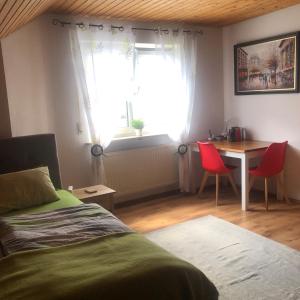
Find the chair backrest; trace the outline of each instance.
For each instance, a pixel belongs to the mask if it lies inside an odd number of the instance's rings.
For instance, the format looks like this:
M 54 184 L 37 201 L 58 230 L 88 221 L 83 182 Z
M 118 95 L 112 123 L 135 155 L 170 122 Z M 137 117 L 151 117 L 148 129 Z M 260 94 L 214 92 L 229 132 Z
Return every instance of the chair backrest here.
M 271 176 L 279 173 L 283 170 L 285 158 L 286 149 L 287 147 L 288 141 L 284 141 L 286 142 L 278 143 L 272 143 L 267 149 L 264 154 L 262 158 L 262 160 L 259 166 L 259 169 L 262 170 L 267 173 Z
M 207 171 L 213 172 L 214 173 L 218 173 L 226 171 L 227 168 L 226 168 L 222 159 L 219 153 L 215 147 L 214 144 L 206 142 L 197 142 L 199 150 L 200 156 L 201 161 L 202 159 L 202 167 Z

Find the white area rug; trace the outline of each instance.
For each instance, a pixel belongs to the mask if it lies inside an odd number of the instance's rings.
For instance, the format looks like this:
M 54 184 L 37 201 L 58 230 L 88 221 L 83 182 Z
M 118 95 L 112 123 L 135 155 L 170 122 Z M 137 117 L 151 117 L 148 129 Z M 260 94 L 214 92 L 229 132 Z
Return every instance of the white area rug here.
M 182 223 L 149 233 L 145 236 L 170 252 L 194 265 L 204 272 L 216 286 L 219 291 L 221 300 L 260 300 L 264 299 L 281 300 L 300 300 L 300 252 L 249 231 L 233 224 L 212 216 L 207 216 Z

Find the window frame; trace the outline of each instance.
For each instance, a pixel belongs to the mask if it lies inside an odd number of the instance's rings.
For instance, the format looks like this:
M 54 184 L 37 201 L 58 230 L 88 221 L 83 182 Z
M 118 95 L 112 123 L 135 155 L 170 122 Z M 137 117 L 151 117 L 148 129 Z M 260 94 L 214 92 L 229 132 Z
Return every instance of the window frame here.
M 131 125 L 131 123 L 134 118 L 134 109 L 132 101 L 131 101 L 127 99 L 126 102 L 126 119 L 127 127 L 121 127 L 115 135 L 113 139 L 116 140 L 124 139 L 128 138 L 129 139 L 135 137 L 135 133 L 134 129 Z M 135 80 L 136 75 L 136 71 L 137 57 L 139 52 L 140 52 L 144 54 L 156 53 L 159 48 L 153 43 L 135 43 L 134 45 L 133 58 L 133 80 Z M 166 135 L 166 133 L 162 132 L 149 132 L 145 131 L 143 135 L 146 136 L 157 136 Z M 171 46 L 170 49 L 165 49 L 165 51 L 170 51 L 172 50 Z

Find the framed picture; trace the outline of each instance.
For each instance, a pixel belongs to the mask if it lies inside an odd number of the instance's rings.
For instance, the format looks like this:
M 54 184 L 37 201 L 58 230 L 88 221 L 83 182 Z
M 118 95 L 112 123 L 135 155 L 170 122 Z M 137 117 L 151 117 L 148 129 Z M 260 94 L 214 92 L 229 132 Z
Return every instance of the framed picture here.
M 234 46 L 234 59 L 235 95 L 258 94 L 281 93 L 299 93 L 299 32 L 295 32 L 287 34 L 260 40 L 238 44 Z

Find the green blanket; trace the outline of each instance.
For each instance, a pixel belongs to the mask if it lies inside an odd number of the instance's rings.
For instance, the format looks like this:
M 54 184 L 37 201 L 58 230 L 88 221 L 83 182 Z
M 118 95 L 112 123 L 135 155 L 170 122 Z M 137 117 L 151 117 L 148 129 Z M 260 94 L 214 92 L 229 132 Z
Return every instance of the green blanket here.
M 0 299 L 11 300 L 44 300 L 53 299 L 64 300 L 68 299 L 77 300 L 111 300 L 116 299 L 129 300 L 162 300 L 217 299 L 217 291 L 211 282 L 197 269 L 188 263 L 175 257 L 146 239 L 141 235 L 134 233 L 119 233 L 97 238 L 82 242 L 58 247 L 14 253 L 0 260 Z M 27 213 L 37 213 L 49 211 L 60 208 L 78 206 L 81 202 L 68 192 L 59 190 L 61 200 L 42 206 L 14 212 L 8 215 L 17 215 Z
M 149 299 L 158 300 L 163 299 L 167 300 L 212 299 L 217 299 L 217 291 L 211 282 L 197 269 L 188 263 L 177 258 L 136 233 L 121 233 L 89 240 L 85 242 L 59 247 L 15 253 L 0 260 L 0 299 L 10 300 L 25 299 L 35 300 L 58 299 L 85 299 L 89 300 L 98 299 L 108 300 L 112 299 L 145 300 Z

